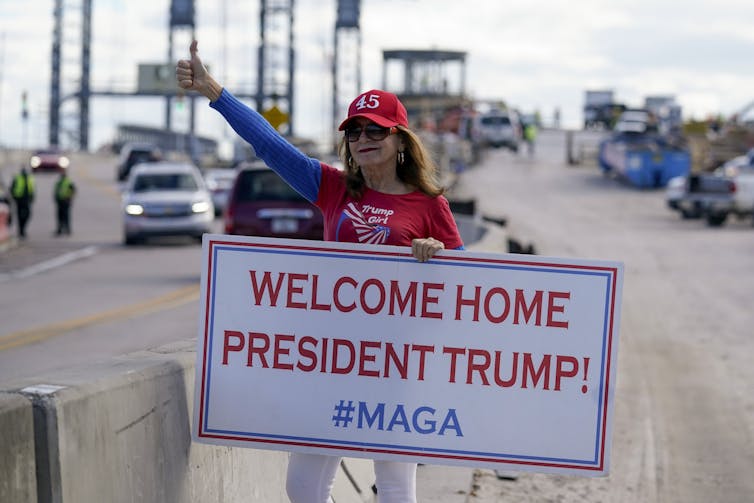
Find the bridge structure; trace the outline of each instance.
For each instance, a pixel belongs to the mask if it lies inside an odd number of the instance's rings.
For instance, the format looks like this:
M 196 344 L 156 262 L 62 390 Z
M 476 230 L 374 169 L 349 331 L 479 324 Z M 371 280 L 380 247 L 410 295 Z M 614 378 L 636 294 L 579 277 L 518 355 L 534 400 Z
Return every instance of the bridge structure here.
M 434 49 L 398 49 L 383 51 L 383 88 L 391 90 L 397 94 L 406 107 L 410 119 L 418 120 L 422 117 L 437 117 L 455 109 L 462 109 L 470 103 L 466 91 L 466 51 Z
M 164 129 L 172 130 L 172 116 L 176 103 L 187 103 L 189 135 L 195 135 L 195 93 L 186 93 L 177 86 L 174 77 L 174 38 L 183 34 L 195 38 L 195 0 L 171 0 L 167 30 L 168 46 L 165 64 L 139 64 L 136 90 L 94 89 L 91 84 L 92 0 L 54 0 L 48 140 L 50 145 L 60 145 L 64 133 L 74 149 L 89 150 L 90 102 L 94 96 L 123 98 L 164 97 Z M 294 20 L 295 0 L 257 0 L 259 5 L 259 36 L 257 46 L 256 90 L 248 92 L 233 90 L 236 96 L 254 101 L 257 110 L 286 137 L 295 137 L 295 45 Z M 465 91 L 465 52 L 435 50 L 385 50 L 383 74 L 386 80 L 390 69 L 396 61 L 404 65 L 402 82 L 385 81 L 383 87 L 399 94 L 411 110 L 421 111 L 452 108 L 463 102 Z M 361 92 L 361 0 L 338 0 L 333 36 L 333 52 L 331 60 L 333 132 L 348 105 L 344 100 Z M 454 65 L 459 71 L 449 78 L 448 68 Z M 180 141 L 181 146 L 197 143 Z
M 61 145 L 61 135 L 66 134 L 79 150 L 89 150 L 89 114 L 91 98 L 96 96 L 129 98 L 140 97 L 163 97 L 165 102 L 164 113 L 165 130 L 172 129 L 172 111 L 176 100 L 189 102 L 189 131 L 193 136 L 195 127 L 194 114 L 195 94 L 186 95 L 175 83 L 173 68 L 175 60 L 173 42 L 175 34 L 185 32 L 195 39 L 195 0 L 171 0 L 168 33 L 168 50 L 165 64 L 140 64 L 137 89 L 130 91 L 107 89 L 93 89 L 91 84 L 92 0 L 54 0 L 48 138 L 49 145 Z M 295 60 L 293 24 L 294 0 L 259 0 L 259 29 L 257 77 L 257 88 L 255 92 L 233 92 L 237 97 L 255 99 L 257 108 L 266 117 L 275 115 L 285 127 L 283 132 L 293 135 L 293 88 Z M 286 69 L 281 72 L 281 60 Z M 181 142 L 189 145 L 197 142 Z

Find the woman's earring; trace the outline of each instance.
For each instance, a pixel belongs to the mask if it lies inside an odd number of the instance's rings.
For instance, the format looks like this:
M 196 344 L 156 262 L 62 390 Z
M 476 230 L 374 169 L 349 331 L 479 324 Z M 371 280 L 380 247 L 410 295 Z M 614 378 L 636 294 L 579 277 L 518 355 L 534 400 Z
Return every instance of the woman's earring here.
M 405 161 L 405 156 L 403 151 L 399 151 L 397 160 L 399 165 L 403 165 Z

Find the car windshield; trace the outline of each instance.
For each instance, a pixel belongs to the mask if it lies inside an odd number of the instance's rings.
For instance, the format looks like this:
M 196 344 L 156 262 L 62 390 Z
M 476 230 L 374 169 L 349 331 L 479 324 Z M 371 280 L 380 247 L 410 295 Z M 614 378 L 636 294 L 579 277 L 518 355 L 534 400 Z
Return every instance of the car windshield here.
M 510 125 L 511 123 L 509 117 L 505 116 L 489 116 L 481 118 L 481 124 L 487 126 L 493 126 Z
M 304 198 L 284 181 L 274 171 L 250 171 L 241 174 L 239 180 L 239 184 L 237 196 L 239 201 L 243 202 L 262 201 L 286 201 L 291 202 L 304 200 Z
M 192 191 L 198 189 L 198 185 L 195 179 L 192 175 L 185 173 L 175 173 L 173 174 L 144 174 L 140 175 L 135 179 L 133 191 L 136 192 L 162 191 Z
M 132 164 L 136 164 L 142 162 L 146 162 L 155 161 L 157 157 L 153 152 L 149 151 L 133 151 L 129 156 L 129 162 Z

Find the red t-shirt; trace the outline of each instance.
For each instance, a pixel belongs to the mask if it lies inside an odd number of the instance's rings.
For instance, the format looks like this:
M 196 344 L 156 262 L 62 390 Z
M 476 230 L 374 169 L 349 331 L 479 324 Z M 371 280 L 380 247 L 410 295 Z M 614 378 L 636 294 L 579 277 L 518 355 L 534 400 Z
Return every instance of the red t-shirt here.
M 464 246 L 446 198 L 442 196 L 432 197 L 417 191 L 407 194 L 396 195 L 383 193 L 366 188 L 361 199 L 357 200 L 348 195 L 345 183 L 344 173 L 331 166 L 322 163 L 320 187 L 316 204 L 324 214 L 324 240 L 329 241 L 410 246 L 412 239 L 432 237 L 442 242 L 446 249 L 456 249 Z

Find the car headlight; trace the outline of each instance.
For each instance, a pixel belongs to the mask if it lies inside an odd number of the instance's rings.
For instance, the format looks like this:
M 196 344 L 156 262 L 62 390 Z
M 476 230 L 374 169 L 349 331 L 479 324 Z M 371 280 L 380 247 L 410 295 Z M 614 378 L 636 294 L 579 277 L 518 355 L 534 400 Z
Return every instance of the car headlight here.
M 30 165 L 32 168 L 36 168 L 37 167 L 41 164 L 41 159 L 37 156 L 32 156 L 30 160 Z
M 59 162 L 59 166 L 64 169 L 68 167 L 70 163 L 70 160 L 66 157 L 60 157 Z
M 195 213 L 204 213 L 209 211 L 210 206 L 208 202 L 206 201 L 197 201 L 199 202 L 194 202 L 192 205 L 192 212 Z
M 144 209 L 142 205 L 136 204 L 130 204 L 126 205 L 125 210 L 126 214 L 133 216 L 138 216 L 143 214 L 144 213 Z

